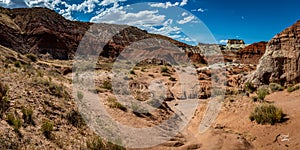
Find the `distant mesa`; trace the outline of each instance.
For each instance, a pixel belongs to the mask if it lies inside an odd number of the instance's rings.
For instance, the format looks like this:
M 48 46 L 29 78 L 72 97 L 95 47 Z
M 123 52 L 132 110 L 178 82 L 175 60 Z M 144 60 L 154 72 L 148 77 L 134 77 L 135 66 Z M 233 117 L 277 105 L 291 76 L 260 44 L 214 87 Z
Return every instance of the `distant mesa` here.
M 226 46 L 225 47 L 226 50 L 237 50 L 245 48 L 247 46 L 243 40 L 239 39 L 229 39 L 227 42 Z

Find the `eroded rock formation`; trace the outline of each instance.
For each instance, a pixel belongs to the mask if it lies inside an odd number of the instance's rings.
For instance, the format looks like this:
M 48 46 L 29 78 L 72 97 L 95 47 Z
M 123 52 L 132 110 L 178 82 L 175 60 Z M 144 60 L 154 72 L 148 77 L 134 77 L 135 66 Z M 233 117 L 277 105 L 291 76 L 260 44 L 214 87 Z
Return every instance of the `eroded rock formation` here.
M 239 62 L 243 64 L 258 64 L 259 60 L 263 55 L 265 52 L 267 44 L 268 43 L 263 41 L 261 42 L 255 43 L 245 47 L 245 48 L 239 51 L 237 55 L 238 59 Z
M 268 84 L 273 82 L 282 84 L 282 85 L 295 82 L 300 82 L 300 21 L 299 21 L 293 25 L 274 37 L 267 45 L 267 48 L 265 53 L 260 60 L 257 70 L 247 78 L 247 81 L 252 81 L 255 85 Z

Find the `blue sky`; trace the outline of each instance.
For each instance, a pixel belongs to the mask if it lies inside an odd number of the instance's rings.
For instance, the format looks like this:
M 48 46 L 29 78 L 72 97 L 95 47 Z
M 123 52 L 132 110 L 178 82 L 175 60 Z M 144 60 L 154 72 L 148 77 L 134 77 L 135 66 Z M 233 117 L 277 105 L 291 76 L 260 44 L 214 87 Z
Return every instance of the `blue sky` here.
M 300 15 L 299 11 L 300 1 L 296 0 L 275 0 L 271 1 L 263 0 L 212 0 L 172 0 L 168 1 L 154 0 L 0 0 L 0 5 L 4 7 L 14 8 L 19 7 L 46 7 L 54 10 L 62 15 L 66 18 L 72 20 L 78 20 L 88 22 L 102 22 L 118 24 L 126 24 L 136 26 L 154 33 L 162 34 L 187 43 L 195 45 L 200 42 L 205 43 L 221 43 L 229 39 L 237 38 L 245 40 L 246 43 L 251 43 L 270 40 L 273 36 L 294 23 L 300 19 Z

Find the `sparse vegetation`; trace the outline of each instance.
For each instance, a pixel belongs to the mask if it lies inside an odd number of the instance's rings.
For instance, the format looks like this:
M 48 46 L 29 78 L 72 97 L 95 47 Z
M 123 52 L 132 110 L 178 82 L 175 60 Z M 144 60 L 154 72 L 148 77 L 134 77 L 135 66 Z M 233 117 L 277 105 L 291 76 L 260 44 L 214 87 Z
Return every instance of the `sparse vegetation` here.
M 165 66 L 163 67 L 161 67 L 161 73 L 168 73 L 169 69 Z
M 85 125 L 85 122 L 81 115 L 78 111 L 74 110 L 73 110 L 69 112 L 66 117 L 69 123 L 73 125 L 75 127 L 81 127 Z
M 271 104 L 261 104 L 255 108 L 254 112 L 251 113 L 250 117 L 249 117 L 251 121 L 255 121 L 259 124 L 269 124 L 274 125 L 275 123 L 279 123 L 283 121 L 284 115 L 281 109 L 278 108 Z
M 115 108 L 125 111 L 127 111 L 127 108 L 124 106 L 119 102 L 118 102 L 116 98 L 112 97 L 108 97 L 107 102 L 108 102 L 108 106 L 111 108 Z
M 20 131 L 19 130 L 22 125 L 22 123 L 21 119 L 17 118 L 19 117 L 14 117 L 16 116 L 12 113 L 9 113 L 7 116 L 7 123 L 12 126 L 13 126 L 15 132 L 19 135 L 21 135 Z
M 245 91 L 250 92 L 248 93 L 252 93 L 256 90 L 253 84 L 253 83 L 250 82 L 246 82 L 244 86 Z
M 125 148 L 121 146 L 114 144 L 110 142 L 106 142 L 99 137 L 96 137 L 92 139 L 87 141 L 86 144 L 88 149 L 91 150 L 100 150 L 104 149 L 113 150 L 125 150 Z
M 290 93 L 300 89 L 300 86 L 298 85 L 294 85 L 296 86 L 289 86 L 287 87 L 287 91 L 290 92 Z
M 258 89 L 257 94 L 258 99 L 263 101 L 268 94 L 269 94 L 269 90 L 264 88 L 260 88 L 262 89 Z
M 82 100 L 84 96 L 82 92 L 80 90 L 79 92 L 78 90 L 77 95 L 78 100 Z
M 49 121 L 45 121 L 42 126 L 41 129 L 44 135 L 47 139 L 51 139 L 52 135 L 53 127 L 53 123 Z
M 281 91 L 283 91 L 284 88 L 279 84 L 275 83 L 270 83 L 269 85 L 269 89 L 270 88 L 272 92 Z
M 33 115 L 33 111 L 34 110 L 30 109 L 23 108 L 22 110 L 23 116 L 22 117 L 24 121 L 25 126 L 26 124 L 29 125 L 35 125 L 35 123 L 32 116 Z
M 103 82 L 101 88 L 107 89 L 108 90 L 112 90 L 112 85 L 110 81 L 106 80 L 104 81 Z
M 30 54 L 26 54 L 26 57 L 32 61 L 32 62 L 36 62 L 38 58 L 37 57 L 35 54 L 29 53 Z

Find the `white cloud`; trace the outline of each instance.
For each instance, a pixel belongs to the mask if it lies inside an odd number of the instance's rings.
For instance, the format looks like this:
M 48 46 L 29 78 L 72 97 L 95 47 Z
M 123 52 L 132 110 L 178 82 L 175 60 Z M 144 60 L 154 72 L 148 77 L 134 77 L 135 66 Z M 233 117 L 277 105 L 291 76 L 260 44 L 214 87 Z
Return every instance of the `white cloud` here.
M 225 44 L 229 41 L 227 40 L 220 40 L 219 43 L 224 44 Z
M 170 7 L 179 6 L 179 2 L 175 2 L 173 5 L 171 2 L 167 2 L 165 3 L 153 3 L 149 4 L 151 8 L 152 7 L 165 8 L 166 9 Z
M 182 37 L 184 38 L 180 38 L 181 41 L 192 42 L 193 42 L 193 40 L 187 37 Z
M 121 6 L 115 5 L 115 6 L 106 10 L 102 12 L 96 16 L 92 17 L 90 21 L 98 23 L 101 22 L 116 24 L 124 24 L 136 26 L 149 25 L 155 25 L 153 26 L 161 25 L 165 19 L 165 16 L 163 15 L 159 15 L 157 11 L 144 10 L 136 13 L 125 12 L 127 11 Z
M 186 17 L 182 20 L 177 21 L 178 24 L 185 24 L 193 20 L 194 19 L 196 18 L 193 16 L 189 16 L 187 17 Z
M 187 12 L 183 12 L 181 15 L 182 17 L 183 15 L 183 17 L 188 15 L 188 13 Z
M 182 0 L 182 3 L 181 1 L 180 6 L 184 6 L 187 5 L 188 1 L 189 0 Z
M 102 0 L 102 1 L 99 5 L 104 6 L 111 5 L 109 4 L 114 4 L 120 2 L 124 2 L 128 0 Z
M 161 3 L 150 3 L 149 6 L 152 7 L 165 8 L 166 9 L 170 7 L 180 6 L 184 6 L 187 5 L 188 0 L 182 0 L 182 2 L 177 2 L 173 3 L 169 2 Z
M 198 12 L 204 12 L 205 10 L 201 8 L 197 9 Z
M 8 6 L 12 4 L 11 0 L 0 0 L 0 5 L 4 5 Z
M 208 11 L 201 8 L 197 9 L 190 10 L 194 12 L 196 11 L 199 12 L 203 12 Z

